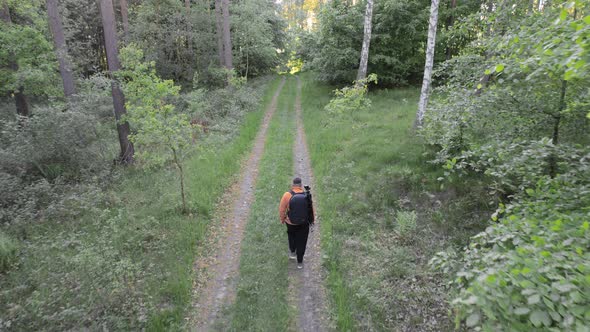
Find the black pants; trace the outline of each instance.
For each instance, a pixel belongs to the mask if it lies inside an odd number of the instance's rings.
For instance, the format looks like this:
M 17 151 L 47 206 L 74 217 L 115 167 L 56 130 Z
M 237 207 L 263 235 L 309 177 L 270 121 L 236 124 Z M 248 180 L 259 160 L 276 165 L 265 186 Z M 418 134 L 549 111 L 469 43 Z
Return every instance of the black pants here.
M 309 231 L 309 224 L 299 225 L 294 225 L 286 224 L 289 244 L 289 248 L 291 252 L 296 252 L 297 256 L 297 262 L 302 263 L 305 252 Z

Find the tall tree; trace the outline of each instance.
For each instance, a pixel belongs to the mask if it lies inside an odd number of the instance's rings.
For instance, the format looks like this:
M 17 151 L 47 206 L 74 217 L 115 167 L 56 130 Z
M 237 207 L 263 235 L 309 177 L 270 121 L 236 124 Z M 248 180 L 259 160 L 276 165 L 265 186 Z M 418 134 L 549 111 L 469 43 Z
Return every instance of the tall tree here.
M 216 35 L 218 52 L 219 62 L 220 66 L 225 66 L 224 55 L 224 46 L 222 16 L 222 0 L 215 0 L 215 6 L 216 28 Z
M 359 67 L 357 75 L 357 84 L 361 84 L 358 82 L 366 78 L 367 74 L 367 70 L 369 53 L 370 42 L 371 38 L 372 26 L 373 0 L 367 0 L 366 9 L 364 19 L 364 34 L 362 47 L 361 56 Z
M 429 96 L 431 83 L 433 65 L 434 61 L 435 46 L 438 16 L 439 0 L 431 0 L 431 6 L 429 24 L 428 36 L 423 81 L 417 114 L 415 124 L 416 127 L 422 126 L 423 120 L 425 114 Z
M 128 10 L 128 5 L 127 0 L 120 0 L 120 5 L 122 22 L 123 26 L 124 36 L 125 41 L 128 41 L 129 37 L 129 31 Z
M 186 31 L 187 45 L 189 61 L 189 77 L 193 77 L 194 61 L 193 39 L 192 26 L 192 16 L 191 5 L 190 0 L 185 0 L 185 4 L 186 16 L 185 15 L 186 23 Z
M 125 101 L 124 95 L 118 82 L 113 77 L 112 86 L 112 93 L 114 108 L 114 113 L 117 123 L 117 127 L 121 152 L 119 159 L 122 164 L 129 164 L 133 162 L 134 152 L 134 148 L 129 139 L 130 130 L 129 123 L 120 119 L 126 114 Z M 104 37 L 108 68 L 111 73 L 118 71 L 121 67 L 118 56 L 117 39 L 114 14 L 114 10 L 112 0 L 100 0 L 101 15 L 103 24 Z
M 74 79 L 72 71 L 72 67 L 70 62 L 61 19 L 58 7 L 58 0 L 46 0 L 46 4 L 50 29 L 53 35 L 54 44 L 57 57 L 59 64 L 59 68 L 63 83 L 65 96 L 69 99 L 73 95 L 76 93 Z
M 227 69 L 233 69 L 233 64 L 232 47 L 230 31 L 231 24 L 231 20 L 229 11 L 230 1 L 228 0 L 221 0 L 222 6 L 222 16 L 223 38 L 224 60 L 224 64 Z
M 446 29 L 449 30 L 453 27 L 455 18 L 454 15 L 454 11 L 457 5 L 457 0 L 451 0 L 449 6 L 450 4 L 450 9 L 451 13 L 447 19 L 447 25 Z M 451 59 L 453 50 L 451 46 L 447 44 L 446 51 L 446 60 L 450 60 Z
M 18 115 L 28 117 L 30 114 L 28 101 L 24 92 L 24 86 L 20 85 L 13 93 L 15 98 L 16 110 Z M 12 25 L 10 10 L 8 6 L 7 0 L 2 0 L 2 4 L 0 10 L 0 19 L 8 26 Z M 9 65 L 10 69 L 14 71 L 18 71 L 18 64 L 14 54 L 10 53 Z

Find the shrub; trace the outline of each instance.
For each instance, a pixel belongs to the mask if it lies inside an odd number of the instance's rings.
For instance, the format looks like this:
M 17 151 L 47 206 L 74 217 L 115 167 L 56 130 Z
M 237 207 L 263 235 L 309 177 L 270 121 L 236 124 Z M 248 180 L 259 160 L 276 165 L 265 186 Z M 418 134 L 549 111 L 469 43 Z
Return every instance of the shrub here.
M 472 238 L 472 242 L 456 262 L 454 254 L 442 253 L 430 262 L 442 269 L 459 268 L 453 283 L 458 291 L 458 297 L 452 302 L 457 312 L 457 325 L 464 319 L 468 327 L 486 330 L 528 330 L 536 328 L 584 331 L 590 324 L 590 260 L 590 222 L 588 218 L 590 207 L 590 155 L 586 155 L 575 170 L 552 179 L 547 176 L 540 179 L 535 188 L 530 188 L 516 197 L 513 203 L 499 211 L 498 222 Z
M 6 272 L 12 266 L 15 261 L 17 257 L 17 253 L 18 247 L 16 242 L 7 236 L 7 235 L 0 231 L 0 272 Z
M 362 80 L 354 82 L 353 86 L 349 86 L 339 89 L 334 90 L 335 97 L 331 99 L 329 103 L 324 108 L 335 116 L 337 116 L 344 114 L 352 116 L 356 112 L 363 111 L 369 109 L 371 105 L 371 100 L 367 98 L 368 84 L 373 83 L 377 83 L 377 75 L 371 73 L 368 77 Z

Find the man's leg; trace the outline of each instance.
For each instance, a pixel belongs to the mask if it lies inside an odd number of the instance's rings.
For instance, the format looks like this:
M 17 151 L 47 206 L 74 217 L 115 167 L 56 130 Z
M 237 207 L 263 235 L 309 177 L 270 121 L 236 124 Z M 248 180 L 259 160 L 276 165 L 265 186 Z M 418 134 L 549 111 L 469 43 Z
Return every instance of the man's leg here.
M 296 235 L 295 231 L 296 231 L 292 225 L 286 224 L 287 228 L 288 239 L 289 247 L 290 252 L 293 253 L 296 251 Z
M 301 225 L 298 230 L 297 233 L 296 241 L 297 255 L 297 260 L 298 264 L 303 262 L 303 257 L 305 253 L 306 247 L 309 231 L 309 225 Z

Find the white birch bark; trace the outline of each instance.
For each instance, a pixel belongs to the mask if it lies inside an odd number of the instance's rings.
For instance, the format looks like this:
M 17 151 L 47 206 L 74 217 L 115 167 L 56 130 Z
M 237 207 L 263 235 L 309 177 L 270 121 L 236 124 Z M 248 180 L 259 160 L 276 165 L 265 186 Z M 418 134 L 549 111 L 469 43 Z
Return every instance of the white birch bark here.
M 424 73 L 420 99 L 419 104 L 415 125 L 418 127 L 422 126 L 425 114 L 429 96 L 434 58 L 438 14 L 439 0 L 431 0 L 431 10 L 430 15 L 428 37 Z
M 367 75 L 367 71 L 369 52 L 370 42 L 371 38 L 372 26 L 373 0 L 367 0 L 366 10 L 364 20 L 364 34 L 362 47 L 361 56 L 359 67 L 357 74 L 357 85 L 360 80 L 365 79 Z

